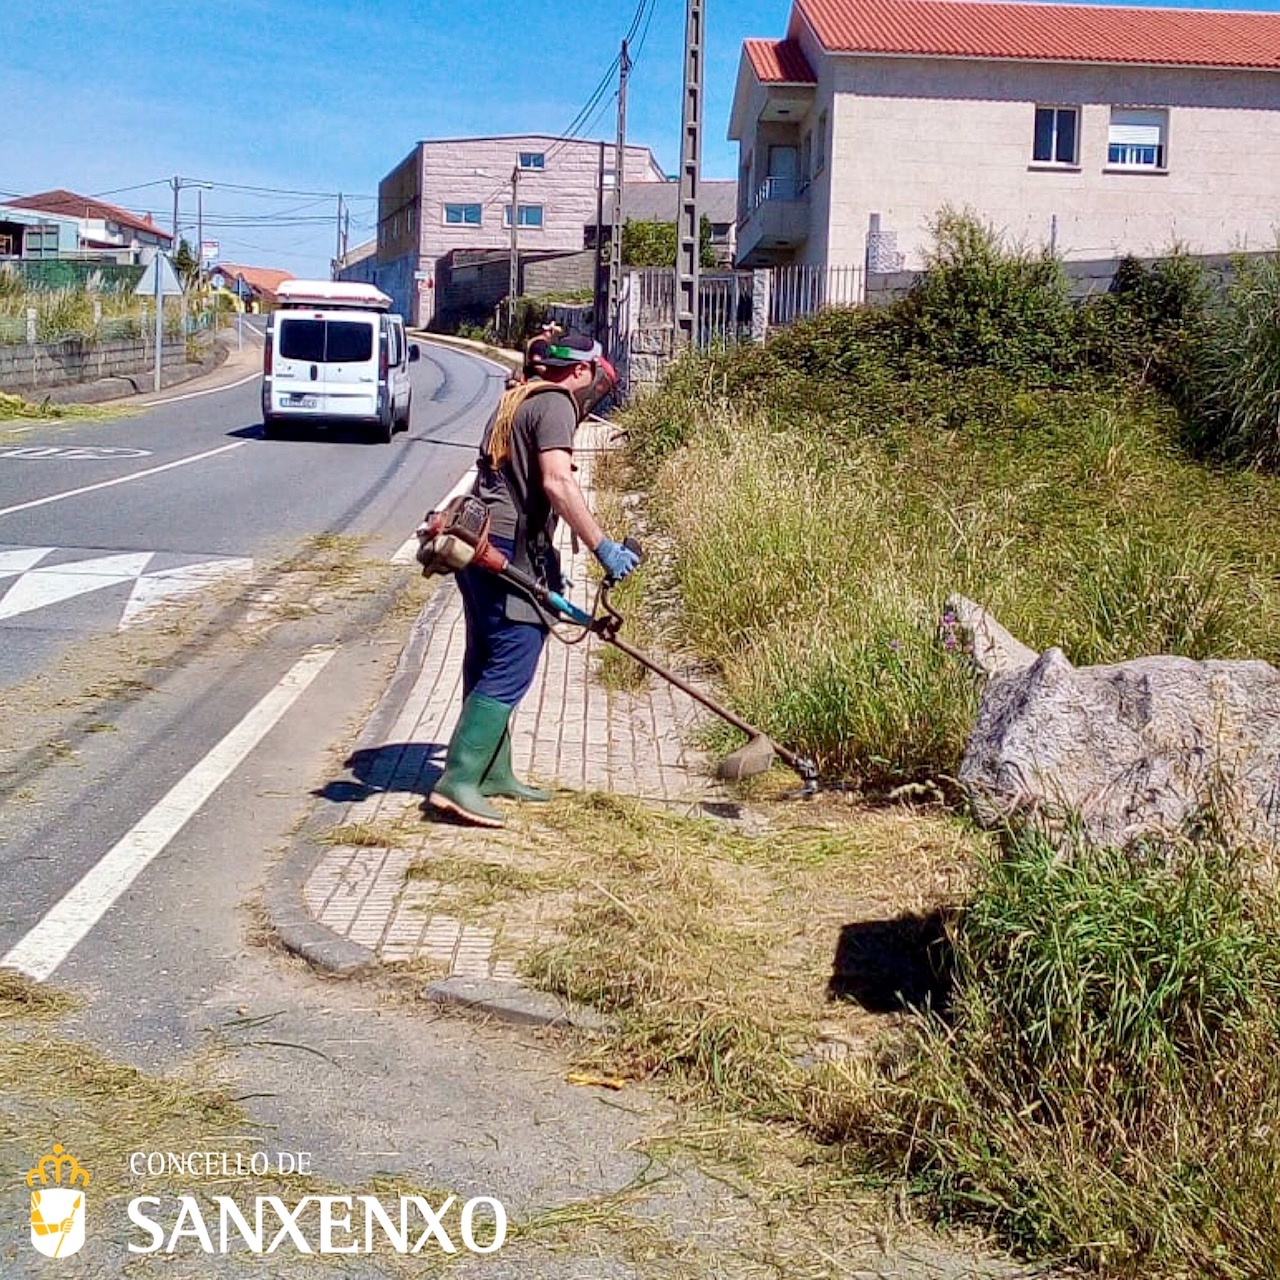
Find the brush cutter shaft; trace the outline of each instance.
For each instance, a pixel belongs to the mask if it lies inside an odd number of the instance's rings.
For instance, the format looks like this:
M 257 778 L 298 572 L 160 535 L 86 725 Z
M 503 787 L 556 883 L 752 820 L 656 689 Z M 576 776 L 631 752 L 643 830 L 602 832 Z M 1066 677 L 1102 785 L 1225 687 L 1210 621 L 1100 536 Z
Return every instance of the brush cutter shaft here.
M 775 743 L 760 729 L 717 702 L 698 688 L 664 667 L 608 630 L 593 628 L 606 641 L 635 661 L 681 691 L 728 723 L 753 739 L 762 738 L 768 740 L 775 754 L 805 781 L 816 780 L 817 772 L 813 762 Z

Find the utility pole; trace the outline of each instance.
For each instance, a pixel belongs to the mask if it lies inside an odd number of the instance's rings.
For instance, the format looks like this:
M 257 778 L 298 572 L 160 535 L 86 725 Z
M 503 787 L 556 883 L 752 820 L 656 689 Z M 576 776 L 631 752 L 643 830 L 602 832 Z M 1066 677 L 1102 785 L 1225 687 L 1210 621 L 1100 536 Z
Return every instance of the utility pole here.
M 699 199 L 703 85 L 703 0 L 687 0 L 685 48 L 684 95 L 682 118 L 682 152 L 680 177 L 677 266 L 677 341 L 683 345 L 695 345 L 699 334 L 699 294 L 700 236 Z
M 337 195 L 337 224 L 335 248 L 335 257 L 331 277 L 336 280 L 344 255 L 343 230 L 344 205 L 342 192 Z
M 595 228 L 595 247 L 593 282 L 593 314 L 594 330 L 592 335 L 595 340 L 603 342 L 607 336 L 607 323 L 602 305 L 603 233 L 604 180 L 605 166 L 605 144 L 602 139 L 598 145 L 597 202 Z
M 621 46 L 619 75 L 617 129 L 615 160 L 614 208 L 612 222 L 607 305 L 609 332 L 608 354 L 614 357 L 621 340 L 619 315 L 622 277 L 622 238 L 625 174 L 627 86 L 630 69 L 628 42 L 624 39 Z
M 510 218 L 510 245 L 508 311 L 508 341 L 514 341 L 515 331 L 516 301 L 519 285 L 518 254 L 518 233 L 519 213 L 518 192 L 520 176 L 519 164 L 513 167 L 511 182 L 512 192 Z
M 198 202 L 197 245 L 197 285 L 202 288 L 204 281 L 204 251 L 203 228 L 203 185 L 197 191 Z
M 173 192 L 172 232 L 171 253 L 176 253 L 178 246 L 179 222 L 179 194 L 182 183 L 181 178 L 175 174 L 171 181 Z

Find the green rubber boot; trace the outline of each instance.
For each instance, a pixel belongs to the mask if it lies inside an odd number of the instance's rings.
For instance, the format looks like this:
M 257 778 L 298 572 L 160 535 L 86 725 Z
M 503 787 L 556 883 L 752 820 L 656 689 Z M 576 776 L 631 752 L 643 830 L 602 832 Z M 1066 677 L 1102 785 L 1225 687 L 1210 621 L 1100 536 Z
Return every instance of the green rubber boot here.
M 428 804 L 448 812 L 473 825 L 497 828 L 505 825 L 505 815 L 487 801 L 480 788 L 481 782 L 499 749 L 511 711 L 510 707 L 484 695 L 472 693 L 465 701 L 447 750 L 445 770 L 428 797 Z
M 517 778 L 512 769 L 512 751 L 510 734 L 508 730 L 503 733 L 501 741 L 480 787 L 481 793 L 486 796 L 493 796 L 534 803 L 548 803 L 552 797 L 550 792 L 527 785 Z

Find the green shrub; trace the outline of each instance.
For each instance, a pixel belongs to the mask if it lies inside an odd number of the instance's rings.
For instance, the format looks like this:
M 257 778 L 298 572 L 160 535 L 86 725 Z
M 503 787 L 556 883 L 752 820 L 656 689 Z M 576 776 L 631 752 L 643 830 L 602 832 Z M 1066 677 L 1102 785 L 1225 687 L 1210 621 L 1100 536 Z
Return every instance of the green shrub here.
M 1082 360 L 1091 367 L 1140 381 L 1176 394 L 1183 385 L 1198 346 L 1204 339 L 1212 293 L 1210 277 L 1195 259 L 1177 250 L 1147 266 L 1130 256 L 1121 260 L 1110 292 L 1088 300 L 1079 308 L 1077 329 Z
M 1146 847 L 1135 855 L 1095 849 L 1067 861 L 1042 838 L 1028 834 L 986 867 L 975 894 L 953 927 L 954 993 L 947 1021 L 923 1022 L 911 1049 L 889 1069 L 855 1087 L 833 1135 L 867 1140 L 876 1166 L 928 1190 L 945 1216 L 979 1222 L 1033 1255 L 1063 1257 L 1125 1276 L 1272 1277 L 1280 1266 L 1280 926 L 1274 894 L 1253 882 L 1246 857 L 1207 838 Z
M 935 243 L 926 256 L 926 269 L 912 293 L 892 310 L 902 344 L 930 362 L 952 370 L 988 366 L 1033 384 L 1053 384 L 1074 367 L 1076 358 L 1075 321 L 1066 281 L 1057 259 L 1048 253 L 1032 253 L 1007 247 L 998 233 L 971 214 L 944 209 L 929 227 Z

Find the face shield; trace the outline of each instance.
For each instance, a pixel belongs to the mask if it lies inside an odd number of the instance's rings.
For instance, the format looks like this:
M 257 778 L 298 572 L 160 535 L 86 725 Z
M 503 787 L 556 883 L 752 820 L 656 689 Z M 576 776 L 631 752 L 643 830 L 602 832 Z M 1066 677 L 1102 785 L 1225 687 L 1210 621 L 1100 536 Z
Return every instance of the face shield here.
M 589 385 L 575 390 L 572 394 L 578 408 L 579 420 L 584 419 L 616 389 L 618 380 L 616 371 L 606 358 L 599 356 L 592 363 L 593 376 Z

